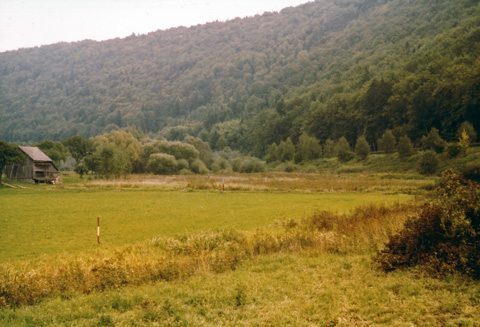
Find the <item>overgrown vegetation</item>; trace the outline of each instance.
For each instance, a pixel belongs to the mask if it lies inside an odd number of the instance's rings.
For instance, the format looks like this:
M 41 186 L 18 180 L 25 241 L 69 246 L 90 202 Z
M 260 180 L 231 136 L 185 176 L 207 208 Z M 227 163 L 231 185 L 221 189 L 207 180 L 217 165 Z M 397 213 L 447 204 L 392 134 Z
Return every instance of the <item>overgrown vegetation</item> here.
M 480 184 L 466 180 L 449 170 L 444 173 L 442 183 L 438 188 L 436 201 L 428 203 L 423 206 L 419 215 L 409 219 L 401 232 L 391 237 L 384 250 L 379 253 L 376 259 L 382 270 L 389 271 L 406 267 L 419 266 L 428 273 L 435 276 L 443 276 L 447 274 L 460 273 L 470 276 L 476 279 L 480 279 Z
M 203 273 L 215 273 L 233 270 L 242 262 L 259 255 L 308 251 L 314 253 L 362 253 L 371 251 L 384 241 L 389 233 L 398 229 L 406 216 L 414 211 L 416 206 L 412 204 L 399 204 L 392 207 L 374 206 L 360 208 L 348 215 L 337 215 L 330 212 L 320 212 L 301 220 L 284 220 L 275 228 L 261 228 L 251 234 L 237 231 L 224 231 L 175 237 L 158 237 L 146 242 L 117 249 L 113 252 L 98 251 L 93 255 L 84 254 L 73 257 L 60 257 L 52 262 L 51 258 L 44 261 L 40 258 L 33 265 L 27 264 L 23 266 L 4 264 L 0 267 L 0 306 L 14 306 L 37 303 L 45 297 L 60 296 L 67 297 L 77 292 L 86 293 L 129 286 L 134 286 L 152 282 L 182 279 Z
M 92 198 L 110 206 L 108 210 L 114 218 L 101 226 L 110 234 L 122 225 L 129 232 L 104 238 L 101 248 L 93 251 L 80 250 L 73 253 L 39 254 L 27 261 L 7 260 L 0 265 L 0 325 L 7 326 L 58 325 L 97 326 L 129 325 L 144 326 L 226 325 L 359 326 L 369 325 L 476 326 L 480 320 L 477 308 L 480 301 L 479 284 L 456 273 L 448 279 L 433 279 L 415 270 L 401 270 L 390 274 L 379 273 L 371 259 L 372 255 L 381 251 L 392 236 L 400 234 L 406 222 L 420 211 L 422 201 L 392 203 L 392 199 L 401 200 L 400 193 L 423 186 L 431 188 L 433 178 L 410 174 L 329 174 L 275 173 L 207 176 L 185 175 L 168 176 L 157 179 L 161 184 L 145 184 L 145 179 L 155 176 L 132 176 L 119 180 L 89 180 L 67 175 L 63 185 L 32 185 L 30 189 L 0 189 L 7 221 L 20 211 L 25 218 L 35 215 L 24 210 L 35 206 L 25 205 L 27 199 L 36 203 L 54 198 L 58 204 L 73 203 L 63 196 L 68 194 L 81 203 L 89 203 L 93 208 L 82 206 L 80 216 L 90 216 L 99 210 Z M 145 213 L 169 209 L 165 198 L 171 195 L 182 203 L 192 203 L 192 198 L 198 198 L 194 215 L 186 220 L 191 227 L 197 222 L 220 222 L 220 228 L 201 228 L 185 234 L 184 227 L 167 236 L 163 228 L 161 235 L 142 241 L 126 241 L 123 245 L 107 246 L 114 240 L 134 233 L 133 223 L 145 235 L 145 228 L 152 230 L 158 221 L 163 227 L 181 221 L 182 208 L 174 205 L 176 214 L 170 222 L 159 218 L 159 211 L 153 218 L 143 219 Z M 228 211 L 212 220 L 208 213 L 221 211 L 206 206 L 231 198 L 251 208 L 250 219 L 265 213 L 261 205 L 270 205 L 266 216 L 288 201 L 305 205 L 307 198 L 329 198 L 324 207 L 309 202 L 307 206 L 319 209 L 307 214 L 284 214 L 269 225 L 259 224 L 265 217 L 246 228 L 229 229 L 233 222 L 228 212 L 239 212 L 238 204 L 222 205 Z M 42 219 L 34 228 L 38 231 L 44 223 L 55 222 L 55 217 L 61 217 L 68 236 L 60 237 L 61 242 L 72 241 L 78 249 L 79 244 L 69 232 L 69 219 L 52 205 L 47 210 L 39 213 Z M 446 194 L 458 196 L 454 202 L 468 197 L 468 183 L 454 175 L 466 194 L 442 184 Z M 232 189 L 253 192 L 218 192 L 221 179 L 226 177 Z M 395 193 L 387 202 L 375 200 L 378 189 L 383 193 Z M 257 202 L 257 208 L 245 201 L 246 193 Z M 347 190 L 360 192 L 356 201 Z M 15 197 L 20 200 L 21 210 L 15 207 Z M 358 203 L 389 203 L 358 206 Z M 135 203 L 138 210 L 123 210 L 134 207 L 129 203 Z M 153 199 L 158 205 L 141 198 Z M 71 227 L 80 232 L 79 224 Z M 184 191 L 165 192 L 177 188 Z M 468 226 L 459 224 L 459 231 Z M 122 198 L 121 206 L 115 198 Z M 52 241 L 44 237 L 42 243 Z M 84 219 L 73 219 L 78 224 Z M 31 235 L 25 227 L 22 232 Z

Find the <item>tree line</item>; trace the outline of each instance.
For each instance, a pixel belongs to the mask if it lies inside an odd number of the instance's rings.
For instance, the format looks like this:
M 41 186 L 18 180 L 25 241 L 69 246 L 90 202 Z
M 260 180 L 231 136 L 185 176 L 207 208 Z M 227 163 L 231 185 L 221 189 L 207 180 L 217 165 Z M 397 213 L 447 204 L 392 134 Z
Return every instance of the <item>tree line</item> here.
M 362 134 L 352 146 L 344 135 L 337 140 L 328 139 L 322 144 L 316 137 L 303 133 L 296 144 L 290 138 L 277 144 L 270 144 L 266 155 L 260 159 L 232 150 L 226 146 L 220 151 L 213 151 L 208 142 L 188 135 L 181 141 L 158 140 L 149 138 L 139 129 L 132 127 L 118 129 L 94 138 L 86 139 L 79 135 L 72 136 L 61 142 L 48 140 L 33 144 L 41 149 L 60 168 L 70 156 L 74 161 L 74 171 L 82 177 L 88 174 L 109 178 L 123 176 L 133 173 L 147 173 L 160 175 L 181 174 L 196 174 L 241 172 L 245 173 L 260 172 L 267 170 L 275 170 L 292 171 L 301 166 L 318 163 L 320 159 L 336 158 L 341 164 L 354 160 L 365 163 L 372 151 L 372 146 Z M 477 134 L 472 124 L 468 122 L 464 122 L 457 128 L 457 142 L 447 142 L 441 138 L 438 130 L 434 128 L 421 138 L 420 154 L 418 171 L 423 174 L 435 174 L 439 165 L 438 154 L 442 154 L 451 159 L 464 156 L 467 150 L 477 139 Z M 405 135 L 397 139 L 391 130 L 387 130 L 377 141 L 379 152 L 389 155 L 397 153 L 398 159 L 407 160 L 418 152 L 409 137 Z M 20 163 L 24 160 L 16 145 L 0 140 L 0 172 L 7 163 Z

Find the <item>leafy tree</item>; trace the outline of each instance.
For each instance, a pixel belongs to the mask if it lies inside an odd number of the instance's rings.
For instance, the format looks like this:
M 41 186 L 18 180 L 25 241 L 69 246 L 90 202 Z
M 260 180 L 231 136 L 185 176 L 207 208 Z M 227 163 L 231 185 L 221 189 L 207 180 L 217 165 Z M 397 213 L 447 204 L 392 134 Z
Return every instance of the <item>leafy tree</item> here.
M 295 146 L 290 138 L 287 138 L 286 141 L 283 141 L 279 144 L 277 149 L 278 153 L 278 160 L 282 162 L 287 161 L 292 161 L 295 154 Z
M 178 168 L 177 166 L 177 162 L 174 156 L 164 153 L 155 153 L 150 156 L 147 165 L 147 171 L 156 174 L 167 175 L 176 173 Z
M 57 165 L 57 166 L 61 163 L 66 161 L 67 159 L 67 155 L 68 151 L 67 149 L 62 143 L 54 141 L 49 140 L 45 140 L 41 142 L 34 144 L 36 146 L 44 152 L 47 156 L 51 158 L 55 165 Z
M 145 145 L 143 150 L 144 152 L 144 160 L 148 161 L 151 154 L 156 153 L 163 153 L 171 155 L 177 160 L 184 159 L 188 161 L 190 165 L 197 159 L 199 158 L 199 152 L 192 144 L 176 141 L 172 142 L 166 141 L 158 141 L 154 142 L 151 142 Z
M 87 140 L 79 135 L 75 135 L 68 138 L 61 143 L 66 146 L 70 154 L 75 160 L 78 165 L 81 162 L 85 156 L 92 153 L 94 149 L 92 140 Z
M 9 164 L 20 163 L 25 159 L 22 153 L 16 145 L 8 143 L 2 140 L 0 140 L 0 186 L 2 183 L 2 177 L 3 171 L 6 165 Z
M 423 136 L 421 139 L 422 148 L 426 150 L 433 150 L 437 153 L 440 153 L 444 151 L 446 144 L 446 142 L 440 137 L 438 129 L 434 128 L 432 128 L 428 134 L 427 136 Z
M 142 155 L 143 149 L 142 145 L 138 139 L 133 135 L 129 132 L 122 130 L 114 130 L 110 132 L 101 136 L 96 137 L 94 141 L 97 148 L 106 146 L 107 148 L 111 147 L 117 150 L 114 152 L 116 153 L 120 152 L 129 162 L 129 164 L 122 166 L 125 168 L 130 167 L 130 171 L 126 171 L 125 173 L 136 172 L 141 172 L 143 168 L 142 161 Z M 123 173 L 123 167 L 122 169 L 122 175 Z
M 457 130 L 457 139 L 460 139 L 462 136 L 463 132 L 466 132 L 471 143 L 475 142 L 477 138 L 477 134 L 473 126 L 470 122 L 466 121 L 462 123 Z
M 82 162 L 78 164 L 74 167 L 74 172 L 81 176 L 79 177 L 82 178 L 83 178 L 83 175 L 87 174 L 89 171 L 86 164 Z
M 95 166 L 96 172 L 107 177 L 107 178 L 114 177 L 118 177 L 130 173 L 132 169 L 131 163 L 129 159 L 128 154 L 122 151 L 118 148 L 107 144 L 103 144 L 98 146 L 94 154 L 95 158 L 96 165 Z
M 358 137 L 356 142 L 355 149 L 355 153 L 358 159 L 361 160 L 366 160 L 370 152 L 370 147 L 365 137 L 366 136 L 361 135 L 363 136 Z
M 396 140 L 396 139 L 391 130 L 386 130 L 383 135 L 381 139 L 378 140 L 378 142 L 380 150 L 385 152 L 386 153 L 390 154 L 395 152 Z
M 348 142 L 346 138 L 342 136 L 338 141 L 336 145 L 336 152 L 338 160 L 342 162 L 347 162 L 353 159 L 355 155 L 352 151 Z
M 214 155 L 208 143 L 203 141 L 199 138 L 195 138 L 191 136 L 187 136 L 184 141 L 189 144 L 193 145 L 198 152 L 199 152 L 199 156 L 200 160 L 204 162 L 207 168 L 211 168 L 213 164 L 214 160 Z
M 296 149 L 295 158 L 294 158 L 297 163 L 304 161 L 311 161 L 320 158 L 322 154 L 322 147 L 319 142 L 316 138 L 303 133 L 300 137 Z
M 202 160 L 198 159 L 195 159 L 190 166 L 191 171 L 196 174 L 207 174 L 209 171 L 205 164 Z
M 405 159 L 410 157 L 415 154 L 415 151 L 413 147 L 412 143 L 410 139 L 407 135 L 403 135 L 405 136 L 400 137 L 398 144 L 397 149 L 399 156 L 401 159 Z
M 95 154 L 97 154 L 95 150 L 93 153 L 88 155 L 84 157 L 82 165 L 83 163 L 86 167 L 87 173 L 91 171 L 94 172 L 98 172 L 99 162 L 99 157 Z

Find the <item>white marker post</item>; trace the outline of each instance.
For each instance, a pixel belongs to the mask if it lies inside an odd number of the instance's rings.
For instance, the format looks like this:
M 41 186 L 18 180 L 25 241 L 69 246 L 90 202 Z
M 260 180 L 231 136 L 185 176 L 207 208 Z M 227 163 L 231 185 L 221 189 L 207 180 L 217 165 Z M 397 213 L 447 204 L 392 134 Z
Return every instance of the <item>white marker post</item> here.
M 98 215 L 97 220 L 97 241 L 99 245 L 100 243 L 100 218 Z

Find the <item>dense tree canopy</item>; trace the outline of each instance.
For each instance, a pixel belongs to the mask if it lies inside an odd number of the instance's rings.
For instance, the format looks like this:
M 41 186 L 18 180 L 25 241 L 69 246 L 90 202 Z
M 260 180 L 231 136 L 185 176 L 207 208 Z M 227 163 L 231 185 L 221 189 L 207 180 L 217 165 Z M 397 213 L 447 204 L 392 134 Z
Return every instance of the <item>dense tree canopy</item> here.
M 458 141 L 457 132 L 463 122 L 468 121 L 476 131 L 480 128 L 480 2 L 472 0 L 446 0 L 441 2 L 428 0 L 318 0 L 298 7 L 248 18 L 173 29 L 101 42 L 85 41 L 70 44 L 62 43 L 36 48 L 0 53 L 0 137 L 10 142 L 38 142 L 46 139 L 61 141 L 76 135 L 88 138 L 108 133 L 116 129 L 134 125 L 153 138 L 165 138 L 170 141 L 183 141 L 187 135 L 207 142 L 212 150 L 222 150 L 226 147 L 263 157 L 273 143 L 280 147 L 288 139 L 297 145 L 302 133 L 314 137 L 323 145 L 327 139 L 337 140 L 343 135 L 351 145 L 362 134 L 374 151 L 378 149 L 378 141 L 388 129 L 398 139 L 406 134 L 414 144 L 419 144 L 420 138 L 433 128 L 437 129 L 441 138 L 447 142 Z
M 15 144 L 11 144 L 2 140 L 0 140 L 0 185 L 2 184 L 2 180 L 3 170 L 6 165 L 10 163 L 18 163 L 25 159 L 18 147 Z

